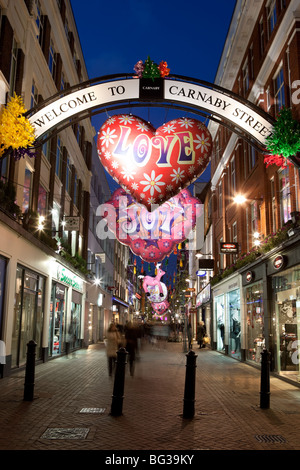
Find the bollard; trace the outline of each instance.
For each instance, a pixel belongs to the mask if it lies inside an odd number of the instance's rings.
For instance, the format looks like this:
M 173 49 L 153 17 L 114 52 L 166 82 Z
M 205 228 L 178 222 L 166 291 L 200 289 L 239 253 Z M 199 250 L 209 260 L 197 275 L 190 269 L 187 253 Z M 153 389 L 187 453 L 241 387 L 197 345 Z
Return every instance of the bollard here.
M 260 402 L 260 408 L 267 409 L 270 407 L 270 353 L 266 350 L 268 349 L 263 349 L 263 351 L 261 354 L 261 379 Z
M 24 393 L 24 398 L 23 396 L 24 401 L 31 401 L 33 400 L 35 380 L 35 365 L 36 349 L 37 343 L 31 339 L 27 345 L 27 351 L 26 370 L 25 374 Z
M 190 350 L 188 354 L 186 355 L 187 359 L 186 368 L 186 373 L 185 386 L 184 397 L 183 418 L 193 418 L 195 410 L 195 386 L 196 364 L 196 360 L 197 356 L 194 351 Z
M 110 414 L 113 416 L 118 416 L 122 415 L 122 411 L 124 394 L 125 370 L 125 366 L 127 362 L 126 359 L 128 354 L 125 348 L 120 348 L 117 353 L 116 367 L 113 393 L 112 397 L 111 412 Z

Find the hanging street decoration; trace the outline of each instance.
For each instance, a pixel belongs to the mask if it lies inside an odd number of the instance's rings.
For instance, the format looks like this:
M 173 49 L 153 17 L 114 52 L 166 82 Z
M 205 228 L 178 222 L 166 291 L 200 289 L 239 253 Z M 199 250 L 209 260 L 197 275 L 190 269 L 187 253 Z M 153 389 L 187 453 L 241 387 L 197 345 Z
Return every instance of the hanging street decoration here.
M 154 61 L 151 60 L 149 55 L 145 63 L 141 60 L 140 60 L 135 64 L 134 69 L 139 79 L 140 78 L 151 78 L 153 81 L 155 78 L 159 78 L 161 77 L 163 78 L 169 75 L 170 70 L 168 67 L 167 62 L 163 61 L 161 61 L 158 66 Z
M 27 154 L 31 157 L 34 156 L 33 152 L 30 148 L 33 144 L 35 140 L 35 132 L 34 128 L 29 121 L 24 115 L 26 111 L 21 97 L 14 94 L 14 95 L 7 104 L 8 105 L 2 107 L 0 114 L 0 157 L 9 149 L 15 150 L 15 159 L 19 159 Z
M 137 203 L 133 197 L 120 187 L 113 194 L 111 199 L 98 208 L 97 215 L 104 217 L 97 225 L 96 231 L 98 238 L 102 239 L 107 237 L 107 227 L 121 243 L 129 246 L 132 252 L 146 262 L 156 262 L 161 261 L 167 256 L 171 254 L 177 244 L 187 239 L 191 231 L 196 225 L 197 219 L 200 215 L 202 210 L 202 205 L 199 199 L 192 196 L 188 189 L 184 189 L 177 195 L 171 198 L 153 211 L 149 212 L 142 204 Z
M 150 302 L 154 303 L 158 302 L 160 303 L 166 300 L 168 294 L 166 285 L 161 281 L 161 277 L 166 273 L 160 267 L 160 262 L 156 267 L 157 273 L 155 277 L 149 276 L 145 276 L 143 279 L 143 288 Z
M 272 154 L 263 158 L 267 166 L 274 164 L 278 166 L 283 167 L 290 163 L 288 160 L 284 161 L 284 160 L 294 156 L 300 151 L 300 124 L 297 120 L 293 120 L 292 111 L 290 108 L 283 107 L 278 114 L 276 121 L 273 127 L 273 132 L 266 140 L 267 149 Z
M 151 307 L 152 307 L 156 315 L 160 315 L 164 313 L 169 307 L 170 304 L 169 303 L 166 299 L 165 301 L 159 302 L 153 302 L 151 303 Z
M 116 182 L 129 193 L 139 202 L 151 210 L 151 204 L 161 204 L 195 181 L 203 172 L 208 165 L 212 147 L 212 138 L 205 125 L 197 120 L 186 118 L 174 119 L 155 130 L 151 124 L 138 117 L 131 115 L 116 115 L 106 120 L 98 134 L 97 144 L 99 157 L 104 167 Z

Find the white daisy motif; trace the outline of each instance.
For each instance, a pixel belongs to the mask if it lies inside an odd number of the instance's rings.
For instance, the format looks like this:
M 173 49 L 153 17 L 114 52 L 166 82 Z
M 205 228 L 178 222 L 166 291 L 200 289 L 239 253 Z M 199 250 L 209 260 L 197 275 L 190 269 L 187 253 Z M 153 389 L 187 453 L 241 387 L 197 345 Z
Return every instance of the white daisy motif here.
M 117 131 L 115 129 L 111 130 L 108 126 L 107 131 L 103 130 L 102 133 L 103 134 L 101 138 L 100 136 L 100 140 L 102 140 L 102 144 L 106 146 L 106 148 L 107 148 L 109 144 L 113 144 L 115 142 L 112 140 L 118 136 L 113 134 Z
M 134 184 L 133 182 L 131 186 L 133 190 L 137 190 L 138 188 L 138 184 L 134 182 Z
M 106 124 L 111 124 L 115 122 L 116 118 L 114 117 L 110 117 L 106 122 L 108 123 Z
M 181 127 L 186 127 L 184 128 L 188 129 L 188 127 L 192 127 L 193 125 L 193 121 L 191 119 L 185 118 L 183 118 L 179 120 L 179 123 Z
M 202 154 L 204 151 L 208 151 L 208 147 L 210 147 L 209 138 L 210 137 L 205 137 L 204 133 L 203 132 L 201 136 L 197 134 L 196 135 L 196 136 L 198 140 L 195 139 L 194 142 L 197 144 L 196 149 L 199 149 L 200 147 Z
M 193 167 L 195 166 L 193 166 L 189 167 L 189 170 L 188 170 L 190 174 L 194 173 L 195 168 Z
M 114 160 L 112 164 L 112 167 L 115 169 L 117 169 L 119 165 L 119 163 L 118 162 Z
M 169 192 L 173 190 L 173 186 L 171 185 L 167 185 L 166 190 L 167 188 L 168 193 Z
M 177 182 L 182 180 L 184 176 L 184 171 L 182 170 L 181 172 L 180 167 L 179 167 L 177 171 L 174 168 L 173 171 L 174 174 L 171 174 L 172 178 L 172 181 L 176 181 Z
M 158 181 L 162 178 L 163 175 L 161 174 L 156 177 L 155 176 L 155 172 L 156 171 L 152 170 L 151 175 L 152 176 L 150 176 L 145 173 L 144 174 L 145 179 L 146 177 L 146 181 L 141 181 L 140 183 L 144 185 L 146 185 L 143 191 L 145 192 L 149 190 L 150 188 L 150 195 L 153 196 L 155 190 L 159 192 L 161 192 L 161 190 L 159 186 L 166 185 L 164 184 L 166 183 Z
M 134 117 L 126 115 L 121 115 L 123 116 L 119 117 L 119 121 L 124 124 L 131 123 L 134 119 Z
M 149 127 L 143 122 L 139 122 L 137 125 L 137 129 L 140 130 L 142 131 L 140 132 L 143 132 L 149 130 Z
M 109 151 L 105 151 L 104 154 L 105 159 L 109 160 L 111 156 L 111 153 Z
M 142 193 L 141 192 L 140 197 L 141 200 L 145 198 L 145 194 Z
M 148 199 L 148 204 L 155 204 L 156 201 L 155 198 L 151 197 L 149 198 Z
M 175 126 L 170 124 L 170 123 L 168 124 L 164 127 L 163 127 L 162 131 L 166 133 L 176 132 L 175 131 Z
M 128 182 L 130 179 L 133 179 L 133 175 L 137 173 L 133 171 L 132 168 L 123 167 L 123 171 L 121 171 L 121 173 L 124 177 L 124 179 L 127 179 Z

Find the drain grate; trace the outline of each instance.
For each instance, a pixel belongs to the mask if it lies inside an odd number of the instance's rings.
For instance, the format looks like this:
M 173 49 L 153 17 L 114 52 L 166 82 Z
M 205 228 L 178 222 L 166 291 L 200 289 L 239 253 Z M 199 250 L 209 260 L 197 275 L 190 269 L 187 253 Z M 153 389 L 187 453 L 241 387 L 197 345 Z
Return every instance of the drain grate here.
M 262 443 L 285 443 L 286 441 L 286 440 L 283 436 L 279 435 L 256 435 L 255 437 L 257 441 L 258 441 Z
M 80 413 L 86 413 L 99 414 L 103 414 L 105 412 L 106 408 L 82 408 L 80 411 Z
M 86 428 L 48 428 L 43 434 L 40 438 L 47 439 L 85 439 L 90 429 Z

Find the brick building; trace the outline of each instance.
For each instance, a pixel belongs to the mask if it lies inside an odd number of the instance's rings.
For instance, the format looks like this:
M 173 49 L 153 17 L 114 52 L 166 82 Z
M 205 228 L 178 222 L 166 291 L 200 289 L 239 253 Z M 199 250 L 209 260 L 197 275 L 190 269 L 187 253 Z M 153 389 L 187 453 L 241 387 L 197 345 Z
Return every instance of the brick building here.
M 295 224 L 292 232 L 287 230 L 292 226 L 299 209 L 300 183 L 298 166 L 286 164 L 283 168 L 275 164 L 267 166 L 262 153 L 244 136 L 238 135 L 219 123 L 210 122 L 209 129 L 213 137 L 214 146 L 211 161 L 211 196 L 209 202 L 211 225 L 207 234 L 211 239 L 215 270 L 211 281 L 212 293 L 210 300 L 211 312 L 211 334 L 213 347 L 235 358 L 260 364 L 260 351 L 265 347 L 272 352 L 272 370 L 280 375 L 298 380 L 299 372 L 298 365 L 292 362 L 290 349 L 293 340 L 293 351 L 297 350 L 300 304 L 298 300 L 300 296 L 299 238 Z M 282 107 L 291 107 L 294 119 L 300 120 L 299 90 L 300 84 L 300 36 L 299 32 L 300 10 L 300 0 L 257 0 L 253 1 L 237 1 L 214 83 L 233 92 L 262 109 L 275 119 Z M 238 252 L 225 254 L 219 250 L 222 242 L 238 243 Z M 243 196 L 243 203 L 237 204 L 235 196 Z

